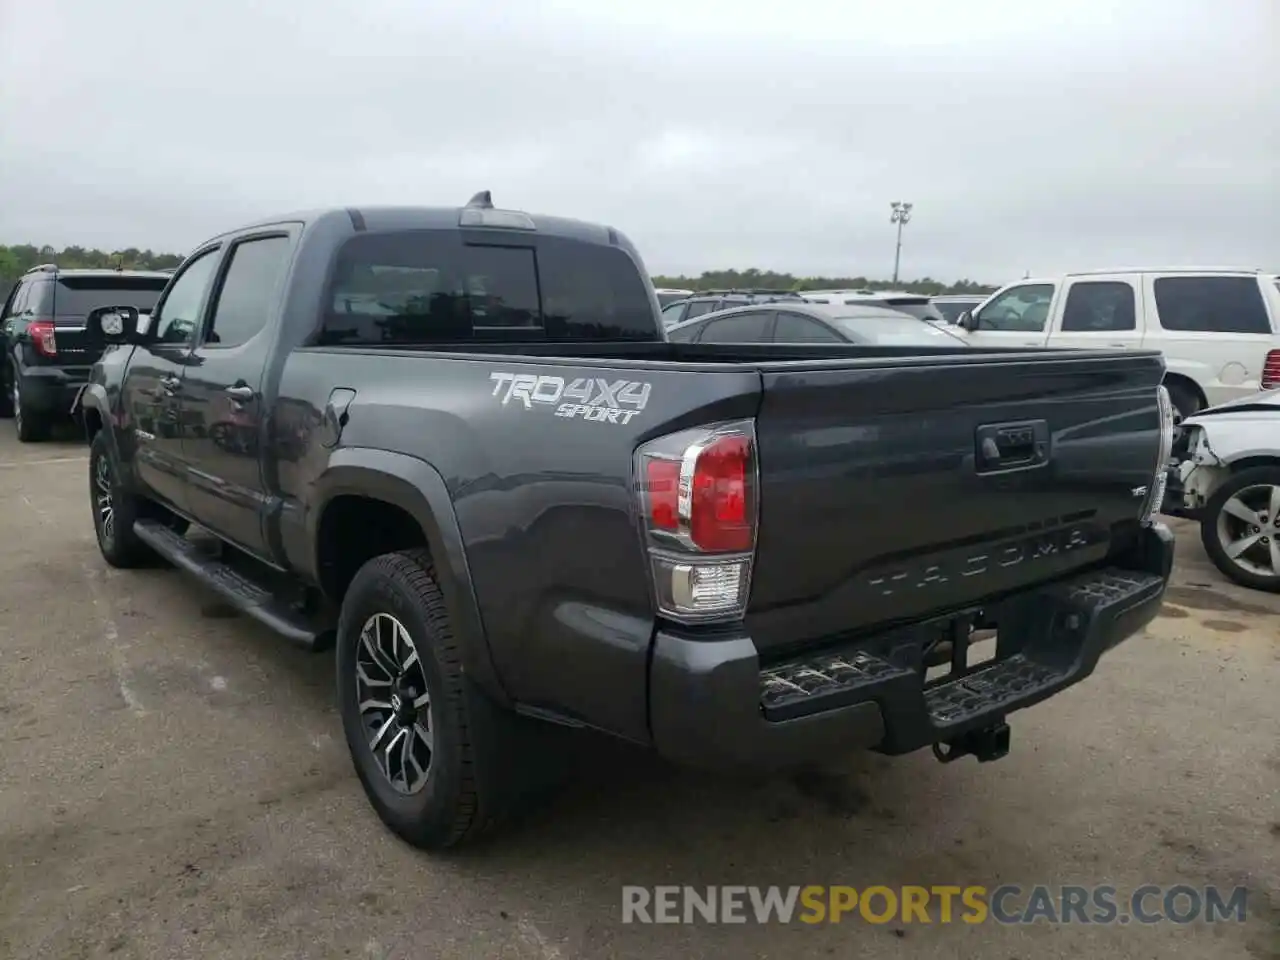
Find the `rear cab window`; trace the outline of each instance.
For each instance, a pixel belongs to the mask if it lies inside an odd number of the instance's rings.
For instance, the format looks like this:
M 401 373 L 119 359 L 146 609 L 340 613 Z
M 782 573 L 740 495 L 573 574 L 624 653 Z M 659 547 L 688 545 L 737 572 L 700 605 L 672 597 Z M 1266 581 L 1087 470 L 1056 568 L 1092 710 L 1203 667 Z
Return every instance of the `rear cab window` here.
M 371 345 L 451 343 L 474 341 L 653 341 L 661 338 L 646 279 L 629 255 L 619 248 L 554 236 L 521 237 L 508 241 L 498 234 L 476 243 L 458 230 L 383 231 L 353 237 L 341 247 L 332 275 L 318 342 L 325 345 Z
M 1274 332 L 1257 276 L 1158 276 L 1151 282 L 1159 325 L 1167 332 L 1177 333 L 1248 334 L 1268 335 Z

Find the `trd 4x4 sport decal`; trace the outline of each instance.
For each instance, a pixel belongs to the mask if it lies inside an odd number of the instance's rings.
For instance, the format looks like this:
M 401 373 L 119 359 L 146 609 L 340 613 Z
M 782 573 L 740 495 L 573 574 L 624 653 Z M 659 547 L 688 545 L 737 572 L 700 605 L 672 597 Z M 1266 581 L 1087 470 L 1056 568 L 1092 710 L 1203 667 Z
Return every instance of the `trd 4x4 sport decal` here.
M 581 419 L 592 422 L 625 424 L 645 409 L 651 392 L 651 384 L 647 382 L 578 377 L 570 381 L 558 376 L 520 374 L 504 371 L 490 373 L 489 379 L 494 385 L 492 394 L 505 406 L 515 401 L 528 410 L 537 407 L 554 408 L 556 417 Z

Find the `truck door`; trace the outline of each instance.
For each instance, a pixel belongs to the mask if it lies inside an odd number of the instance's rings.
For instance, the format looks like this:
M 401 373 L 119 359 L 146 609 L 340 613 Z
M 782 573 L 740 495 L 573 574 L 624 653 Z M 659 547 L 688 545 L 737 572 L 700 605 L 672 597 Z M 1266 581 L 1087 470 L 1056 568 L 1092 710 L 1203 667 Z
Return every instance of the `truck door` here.
M 183 384 L 183 458 L 187 465 L 189 512 L 196 521 L 262 560 L 271 558 L 263 525 L 270 492 L 263 470 L 268 410 L 263 395 L 264 375 L 273 340 L 285 276 L 295 240 L 287 231 L 246 236 L 232 242 L 214 290 L 213 305 L 194 350 Z
M 1087 349 L 1133 349 L 1142 345 L 1142 338 L 1138 322 L 1141 292 L 1136 278 L 1116 277 L 1082 277 L 1066 280 L 1059 302 L 1060 307 L 1054 310 L 1053 326 L 1048 346 Z
M 972 331 L 957 329 L 957 333 L 965 337 L 971 347 L 1040 347 L 1045 345 L 1048 335 L 1048 323 L 1050 308 L 1055 292 L 1055 283 L 1031 282 L 1011 286 L 974 311 L 977 328 Z
M 171 281 L 149 321 L 152 335 L 144 345 L 137 346 L 127 367 L 121 387 L 121 404 L 125 422 L 126 440 L 133 443 L 135 469 L 141 482 L 153 495 L 181 511 L 187 512 L 186 471 L 181 448 L 182 429 L 181 398 L 184 373 L 208 303 L 209 288 L 219 259 L 217 246 L 199 252 L 185 263 Z

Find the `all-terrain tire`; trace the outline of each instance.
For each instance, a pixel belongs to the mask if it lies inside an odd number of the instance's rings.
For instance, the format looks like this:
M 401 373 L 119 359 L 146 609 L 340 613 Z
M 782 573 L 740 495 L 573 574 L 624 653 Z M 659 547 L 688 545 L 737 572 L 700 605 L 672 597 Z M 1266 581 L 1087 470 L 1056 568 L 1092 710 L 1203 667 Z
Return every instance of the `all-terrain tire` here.
M 428 551 L 417 549 L 376 556 L 359 569 L 343 599 L 336 641 L 338 695 L 344 731 L 357 775 L 376 813 L 391 830 L 413 846 L 437 851 L 475 839 L 497 820 L 497 797 L 487 796 L 478 763 L 502 762 L 503 739 L 475 735 L 476 697 L 463 673 L 460 651 Z M 396 618 L 411 638 L 430 699 L 430 725 L 433 741 L 425 785 L 415 794 L 398 791 L 379 764 L 370 745 L 371 736 L 358 701 L 357 674 L 364 627 L 379 613 Z
M 110 566 L 126 569 L 147 565 L 155 561 L 155 555 L 149 546 L 138 538 L 132 527 L 144 508 L 141 499 L 126 489 L 121 482 L 108 435 L 105 430 L 99 430 L 90 443 L 89 474 L 89 493 L 95 533 L 102 556 Z

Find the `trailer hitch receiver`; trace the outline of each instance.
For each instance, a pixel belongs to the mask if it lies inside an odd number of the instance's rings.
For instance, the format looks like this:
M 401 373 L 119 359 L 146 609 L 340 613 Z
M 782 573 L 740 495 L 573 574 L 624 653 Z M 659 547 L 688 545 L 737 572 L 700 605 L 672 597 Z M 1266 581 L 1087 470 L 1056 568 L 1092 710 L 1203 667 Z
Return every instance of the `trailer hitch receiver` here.
M 969 732 L 943 744 L 939 743 L 932 746 L 933 754 L 940 762 L 947 763 L 972 754 L 980 763 L 1001 759 L 1008 754 L 1011 736 L 1010 726 L 1004 721 L 990 726 Z

